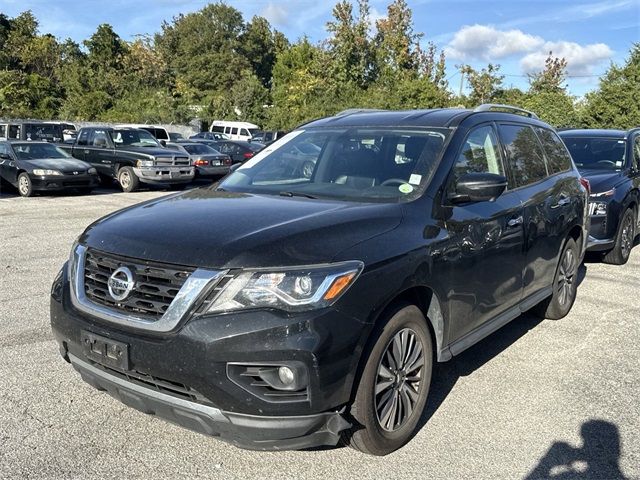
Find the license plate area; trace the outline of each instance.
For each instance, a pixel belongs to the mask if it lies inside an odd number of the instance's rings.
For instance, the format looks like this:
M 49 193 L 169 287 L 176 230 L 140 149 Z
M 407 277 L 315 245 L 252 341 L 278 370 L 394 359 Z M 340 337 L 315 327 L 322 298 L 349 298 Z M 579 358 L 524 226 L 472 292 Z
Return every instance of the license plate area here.
M 129 370 L 129 358 L 128 345 L 124 343 L 115 341 L 86 331 L 81 331 L 81 340 L 83 352 L 88 359 L 105 366 L 122 370 Z

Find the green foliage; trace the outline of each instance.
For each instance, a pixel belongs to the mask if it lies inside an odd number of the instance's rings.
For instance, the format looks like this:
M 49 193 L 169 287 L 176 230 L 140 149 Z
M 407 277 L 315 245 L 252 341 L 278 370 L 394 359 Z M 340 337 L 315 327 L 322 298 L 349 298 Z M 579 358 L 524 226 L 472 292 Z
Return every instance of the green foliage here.
M 585 126 L 604 128 L 620 128 L 625 129 L 640 126 L 640 44 L 635 44 L 630 51 L 629 57 L 623 66 L 611 65 L 608 71 L 600 81 L 599 89 L 586 95 L 586 103 L 582 112 L 582 121 Z
M 480 69 L 458 66 L 470 86 L 469 96 L 453 97 L 447 82 L 444 53 L 414 29 L 413 15 L 406 0 L 390 0 L 385 16 L 372 24 L 369 0 L 339 0 L 333 10 L 333 18 L 326 25 L 328 39 L 313 45 L 306 37 L 292 43 L 259 15 L 246 22 L 239 10 L 219 0 L 195 12 L 178 16 L 163 24 L 154 36 L 141 36 L 130 42 L 121 39 L 111 26 L 103 23 L 80 45 L 68 39 L 62 41 L 39 33 L 37 20 L 29 10 L 11 19 L 0 12 L 0 116 L 157 123 L 162 122 L 188 123 L 197 115 L 206 122 L 214 119 L 247 120 L 267 128 L 284 129 L 349 108 L 361 107 L 397 109 L 432 108 L 464 105 L 471 107 L 487 102 L 511 104 L 535 111 L 542 119 L 556 126 L 630 127 L 640 124 L 640 46 L 634 46 L 624 67 L 613 65 L 596 90 L 578 102 L 566 92 L 566 61 L 549 54 L 543 70 L 531 75 L 529 91 L 504 87 L 499 65 L 490 64 Z

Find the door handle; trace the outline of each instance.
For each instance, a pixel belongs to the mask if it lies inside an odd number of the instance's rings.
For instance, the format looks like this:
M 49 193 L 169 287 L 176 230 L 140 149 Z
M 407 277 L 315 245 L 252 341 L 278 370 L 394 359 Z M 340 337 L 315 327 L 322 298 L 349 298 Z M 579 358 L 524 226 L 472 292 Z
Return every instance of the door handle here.
M 511 228 L 519 226 L 523 224 L 523 218 L 522 216 L 518 216 L 509 220 L 507 223 L 508 227 L 512 227 Z
M 85 149 L 84 152 L 85 154 L 89 154 L 91 152 L 87 149 Z

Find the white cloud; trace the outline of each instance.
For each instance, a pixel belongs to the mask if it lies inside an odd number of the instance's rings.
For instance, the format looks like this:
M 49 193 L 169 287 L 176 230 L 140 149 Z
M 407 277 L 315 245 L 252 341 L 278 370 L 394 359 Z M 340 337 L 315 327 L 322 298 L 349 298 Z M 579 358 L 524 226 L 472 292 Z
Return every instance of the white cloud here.
M 490 61 L 507 57 L 514 54 L 532 51 L 545 43 L 541 37 L 527 34 L 519 30 L 499 30 L 491 26 L 477 24 L 472 26 L 464 26 L 456 33 L 445 49 L 446 54 L 453 58 L 462 60 L 477 59 Z
M 521 59 L 520 63 L 522 70 L 526 73 L 530 73 L 539 71 L 543 69 L 545 61 L 550 51 L 554 57 L 564 58 L 567 62 L 567 71 L 569 75 L 587 75 L 592 74 L 595 67 L 610 59 L 614 53 L 609 46 L 603 43 L 599 43 L 587 45 L 581 45 L 574 42 L 560 41 L 558 42 L 545 42 L 543 46 L 538 51 L 532 52 L 526 55 Z
M 280 27 L 289 25 L 289 14 L 285 8 L 281 4 L 275 4 L 271 2 L 261 11 L 260 15 L 267 19 L 270 23 Z

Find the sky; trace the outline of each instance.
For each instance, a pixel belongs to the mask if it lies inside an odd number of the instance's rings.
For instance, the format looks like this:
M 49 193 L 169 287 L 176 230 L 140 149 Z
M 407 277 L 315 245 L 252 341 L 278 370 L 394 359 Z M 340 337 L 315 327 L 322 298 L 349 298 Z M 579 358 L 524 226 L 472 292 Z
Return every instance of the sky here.
M 606 71 L 612 62 L 622 64 L 634 42 L 640 42 L 640 0 L 406 0 L 413 13 L 415 31 L 424 33 L 424 41 L 432 41 L 447 54 L 447 73 L 452 91 L 459 91 L 461 78 L 455 66 L 465 63 L 479 69 L 489 63 L 500 64 L 505 86 L 528 87 L 528 74 L 540 70 L 549 52 L 568 60 L 568 82 L 570 94 L 581 96 L 598 86 L 598 77 Z M 129 41 L 141 34 L 152 34 L 158 31 L 163 21 L 170 21 L 177 14 L 197 11 L 209 2 L 197 0 L 55 0 L 0 0 L 0 12 L 12 17 L 30 8 L 39 21 L 41 33 L 50 33 L 61 39 L 69 37 L 78 42 L 88 38 L 101 23 L 109 23 L 122 38 Z M 325 26 L 336 1 L 300 0 L 244 0 L 239 2 L 226 1 L 242 12 L 246 21 L 255 15 L 264 16 L 292 41 L 307 35 L 313 42 L 327 38 Z M 390 0 L 370 0 L 372 21 L 384 16 Z

